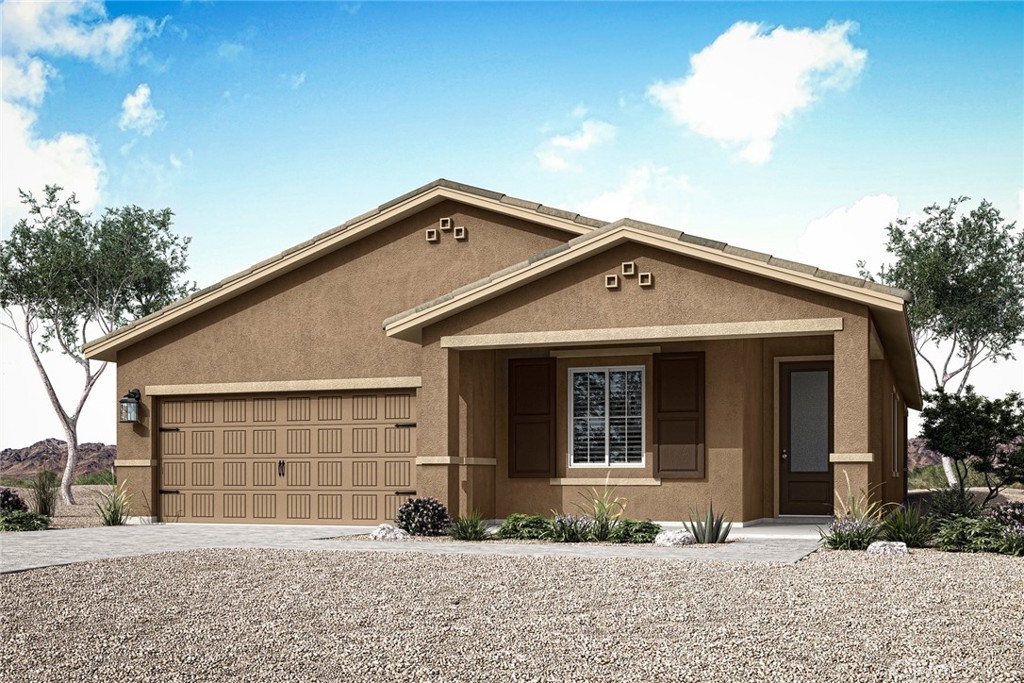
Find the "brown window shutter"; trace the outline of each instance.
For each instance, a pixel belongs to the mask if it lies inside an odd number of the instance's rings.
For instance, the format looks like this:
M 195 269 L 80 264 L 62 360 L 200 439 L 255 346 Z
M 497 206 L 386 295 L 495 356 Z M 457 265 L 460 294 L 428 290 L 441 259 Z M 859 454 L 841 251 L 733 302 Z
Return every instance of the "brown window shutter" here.
M 555 391 L 555 358 L 531 358 L 527 359 L 509 359 L 509 399 L 508 403 L 509 423 L 509 477 L 514 478 L 547 478 L 555 476 L 555 412 L 556 408 Z
M 705 356 L 703 352 L 654 354 L 654 429 L 655 475 L 662 478 L 704 479 L 706 470 L 705 425 Z

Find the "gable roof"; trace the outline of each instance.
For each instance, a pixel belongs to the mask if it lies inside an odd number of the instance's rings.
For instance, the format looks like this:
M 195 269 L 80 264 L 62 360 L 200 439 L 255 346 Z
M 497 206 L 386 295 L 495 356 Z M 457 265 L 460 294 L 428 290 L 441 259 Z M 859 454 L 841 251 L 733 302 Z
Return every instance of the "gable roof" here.
M 585 234 L 607 222 L 488 190 L 443 179 L 438 179 L 398 197 L 312 238 L 190 295 L 87 344 L 84 350 L 86 358 L 113 361 L 119 350 L 159 332 L 239 295 L 426 208 L 446 200 L 452 200 L 578 235 Z

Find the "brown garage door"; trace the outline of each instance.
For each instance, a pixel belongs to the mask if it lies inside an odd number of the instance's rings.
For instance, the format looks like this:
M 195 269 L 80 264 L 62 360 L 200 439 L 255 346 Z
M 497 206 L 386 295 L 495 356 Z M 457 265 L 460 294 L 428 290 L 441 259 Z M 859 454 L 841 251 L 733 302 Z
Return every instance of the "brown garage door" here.
M 189 397 L 167 397 L 159 403 L 157 416 L 160 514 L 161 521 L 311 524 L 374 524 L 393 519 L 399 505 L 415 492 L 416 412 L 414 391 L 388 391 Z

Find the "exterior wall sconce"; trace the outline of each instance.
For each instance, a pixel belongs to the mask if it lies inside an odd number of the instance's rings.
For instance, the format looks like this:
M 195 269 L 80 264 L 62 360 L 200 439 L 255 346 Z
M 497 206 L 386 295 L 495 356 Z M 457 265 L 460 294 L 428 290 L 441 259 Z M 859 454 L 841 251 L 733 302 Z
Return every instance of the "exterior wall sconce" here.
M 141 397 L 141 392 L 137 389 L 131 389 L 119 402 L 119 423 L 139 423 L 139 401 Z

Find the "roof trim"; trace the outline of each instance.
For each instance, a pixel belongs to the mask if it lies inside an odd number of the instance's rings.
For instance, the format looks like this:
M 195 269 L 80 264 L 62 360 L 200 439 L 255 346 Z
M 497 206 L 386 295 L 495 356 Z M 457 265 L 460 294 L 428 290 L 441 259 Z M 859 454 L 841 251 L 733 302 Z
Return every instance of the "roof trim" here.
M 320 380 L 292 380 L 168 385 L 145 385 L 145 395 L 150 396 L 204 395 L 221 394 L 295 392 L 353 390 L 380 390 L 418 388 L 422 386 L 422 379 L 418 376 L 402 377 L 352 378 Z
M 740 253 L 713 242 L 656 226 L 624 220 L 594 231 L 484 279 L 385 320 L 384 327 L 386 335 L 411 341 L 419 341 L 423 328 L 561 269 L 626 242 L 645 244 L 657 248 L 875 307 L 890 310 L 903 310 L 906 299 L 889 288 L 867 287 L 864 281 L 788 262 L 781 262 L 766 255 L 764 259 L 755 257 L 753 252 Z
M 181 322 L 225 301 L 235 297 L 419 211 L 445 200 L 451 200 L 578 235 L 583 235 L 606 222 L 471 186 L 440 179 L 401 196 L 240 272 L 226 278 L 162 309 L 92 341 L 85 346 L 84 352 L 88 359 L 114 361 L 119 350 Z

